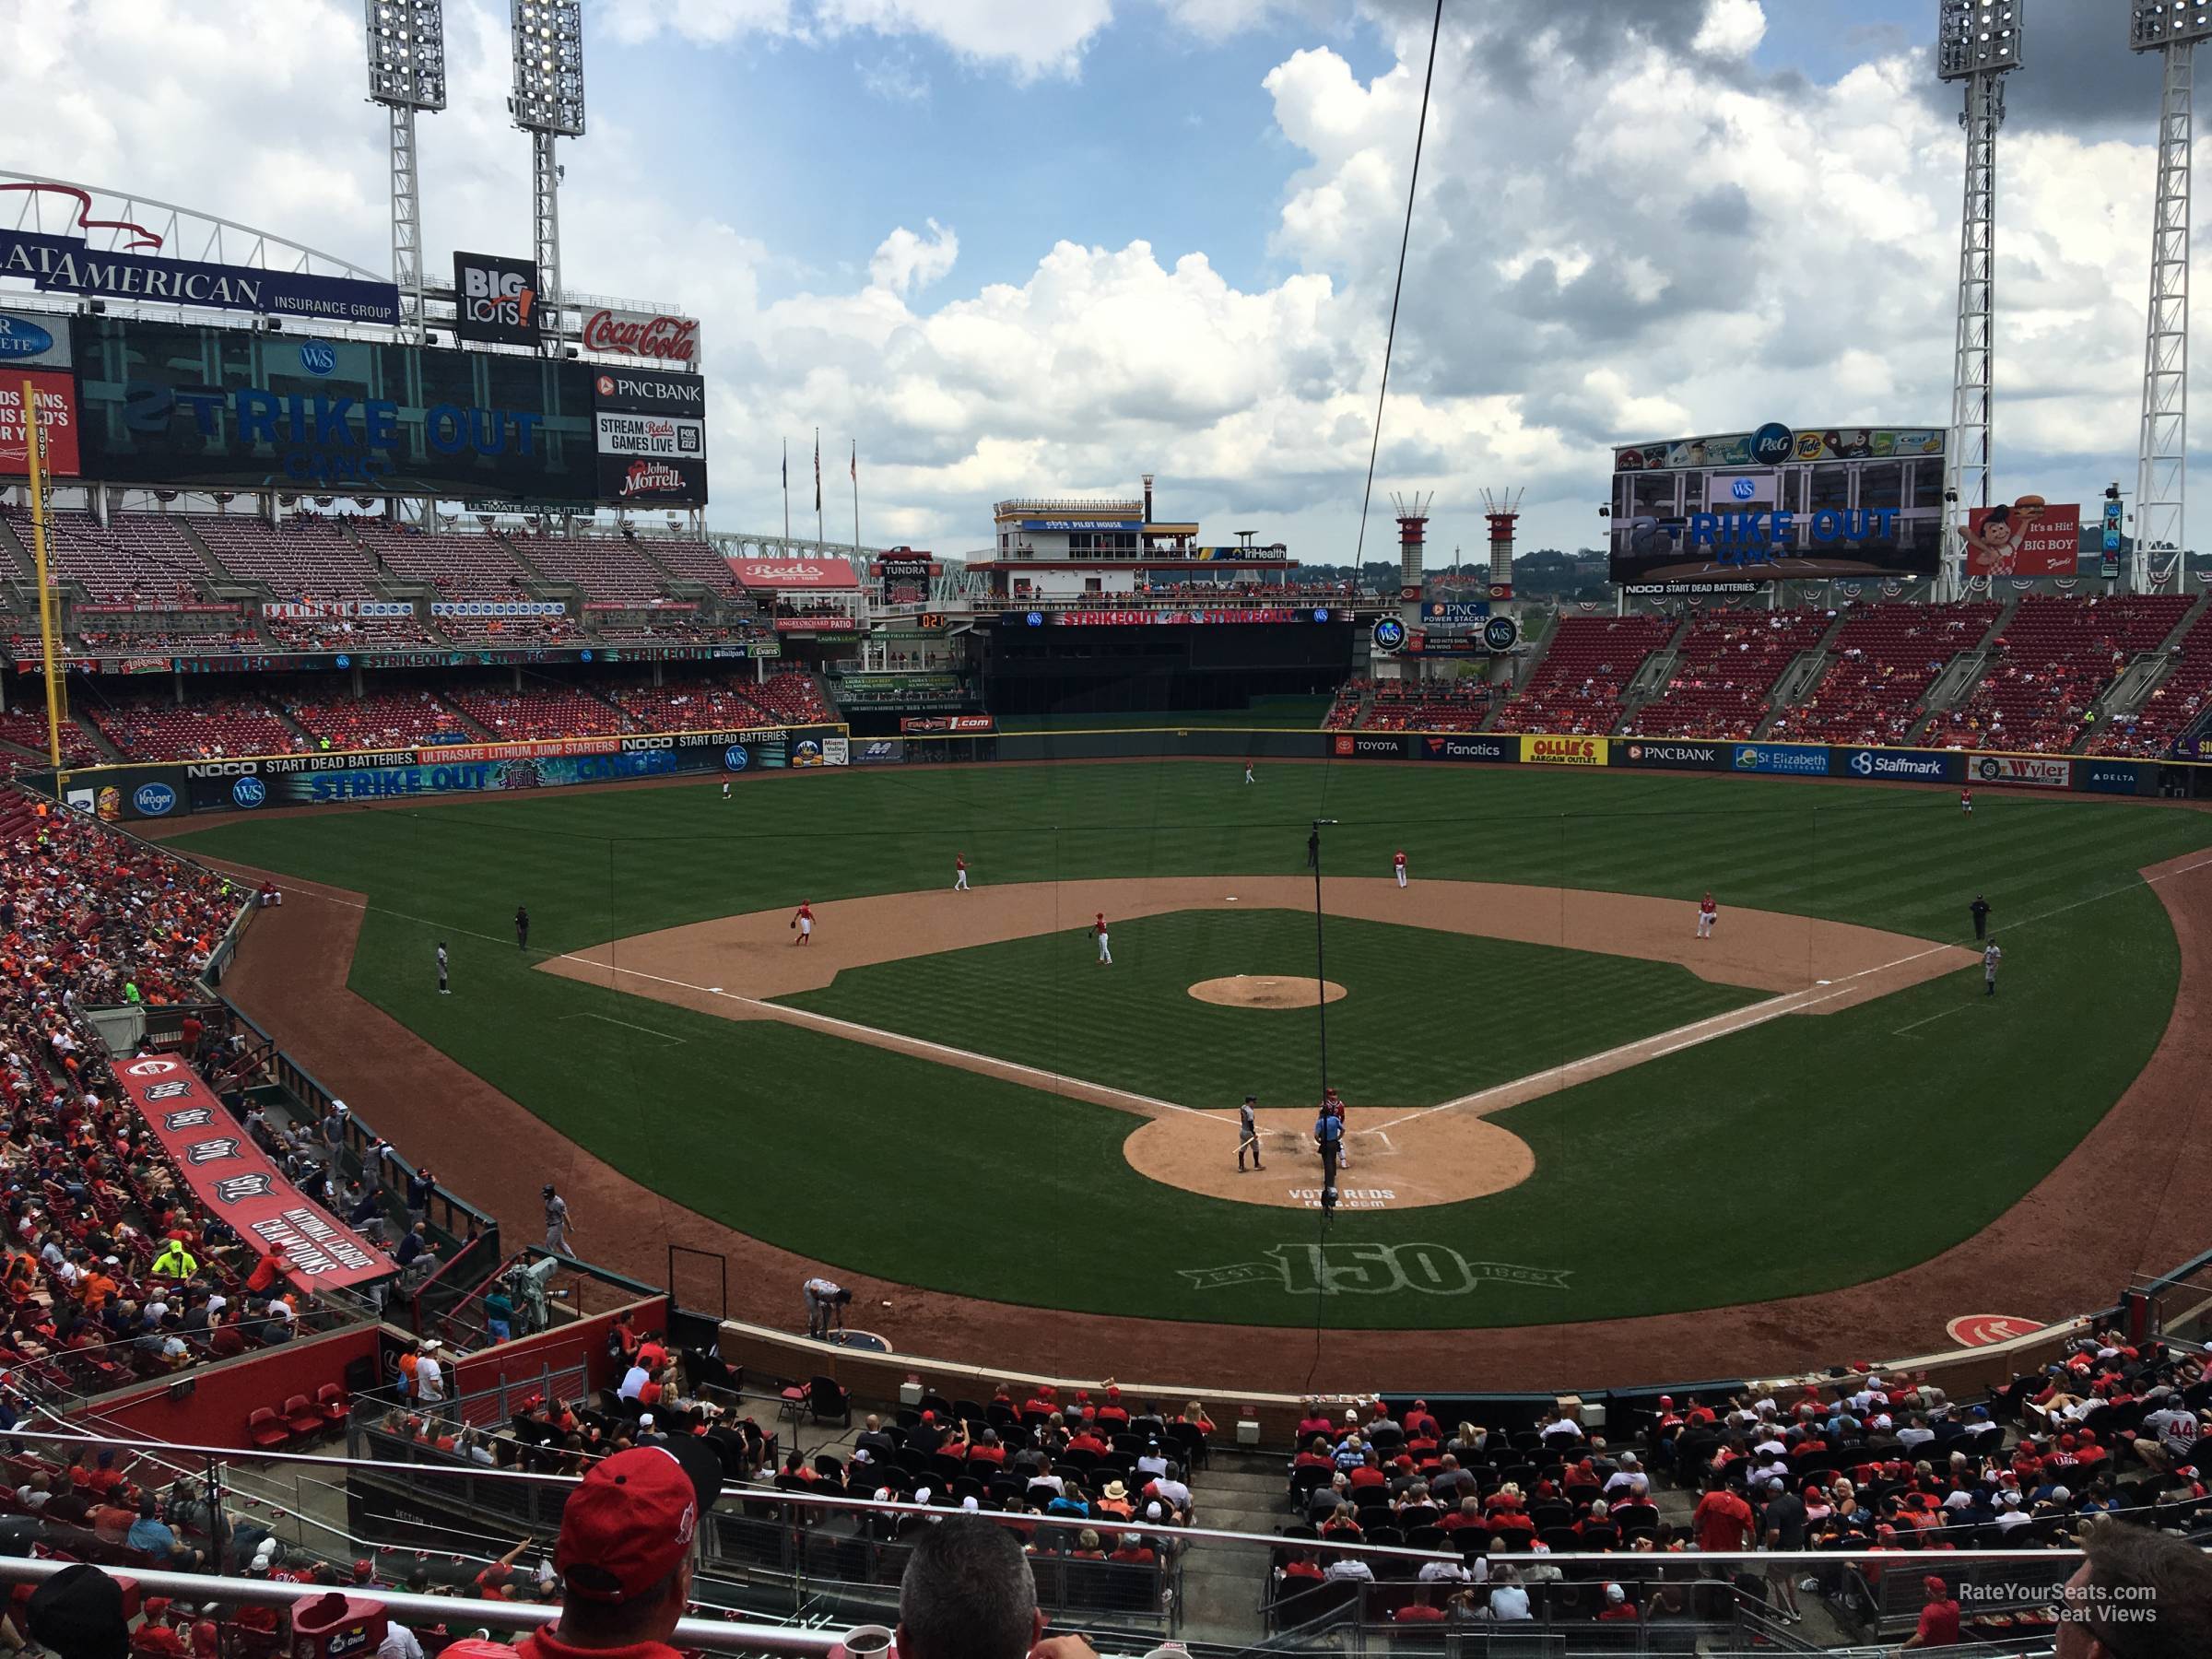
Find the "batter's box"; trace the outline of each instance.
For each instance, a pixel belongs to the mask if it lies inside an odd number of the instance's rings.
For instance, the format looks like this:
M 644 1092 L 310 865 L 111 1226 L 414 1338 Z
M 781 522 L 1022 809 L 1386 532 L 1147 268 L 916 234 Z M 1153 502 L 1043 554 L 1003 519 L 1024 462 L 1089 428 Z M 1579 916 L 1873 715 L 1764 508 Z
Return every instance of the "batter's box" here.
M 1310 1132 L 1261 1127 L 1260 1141 L 1265 1153 L 1269 1157 L 1319 1159 L 1319 1151 Z M 1361 1159 L 1397 1155 L 1398 1149 L 1386 1130 L 1351 1130 L 1344 1137 L 1345 1151 L 1355 1163 Z

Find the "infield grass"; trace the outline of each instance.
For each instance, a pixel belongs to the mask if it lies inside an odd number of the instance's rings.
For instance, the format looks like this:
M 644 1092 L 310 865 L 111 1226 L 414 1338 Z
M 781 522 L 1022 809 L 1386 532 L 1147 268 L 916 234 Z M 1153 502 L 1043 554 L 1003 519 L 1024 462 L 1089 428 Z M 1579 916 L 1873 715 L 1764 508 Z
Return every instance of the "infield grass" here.
M 1678 1311 L 1831 1288 L 1892 1273 L 1961 1241 L 2009 1206 L 2077 1144 L 2147 1062 L 2172 1007 L 2179 958 L 2166 914 L 2137 868 L 2212 844 L 2212 820 L 2194 810 L 1982 791 L 1969 820 L 1947 794 L 1726 777 L 1262 763 L 1250 788 L 1237 761 L 833 771 L 744 780 L 726 804 L 714 782 L 247 820 L 184 838 L 181 845 L 368 893 L 352 987 L 582 1144 L 669 1198 L 833 1267 L 1044 1308 L 1298 1325 L 1314 1312 L 1295 1275 L 1208 1287 L 1182 1270 L 1302 1258 L 1316 1226 L 1300 1213 L 1209 1200 L 1138 1177 L 1119 1153 L 1132 1116 L 770 1022 L 735 1023 L 530 971 L 543 956 L 719 914 L 947 885 L 956 851 L 982 881 L 1300 872 L 1310 819 L 1329 817 L 1328 869 L 1384 877 L 1393 848 L 1407 849 L 1416 875 L 1658 894 L 1824 916 L 1954 942 L 1969 935 L 1967 902 L 1984 891 L 2007 959 L 1994 1000 L 1973 969 L 1837 1014 L 1780 1019 L 1498 1113 L 1536 1152 L 1537 1172 L 1520 1187 L 1462 1206 L 1337 1215 L 1333 1253 L 1425 1246 L 1563 1273 L 1564 1288 L 1492 1281 L 1458 1295 L 1399 1289 L 1329 1296 L 1329 1324 L 1372 1327 L 1509 1324 Z M 1616 1011 L 1581 996 L 1535 1009 L 1470 994 L 1426 972 L 1394 985 L 1401 1018 L 1339 1048 L 1333 1005 L 1331 1063 L 1372 1077 L 1422 1065 L 1527 1040 L 1590 1053 Z M 991 1008 L 950 1010 L 943 1041 L 982 1047 Z M 1150 1014 L 1126 1035 L 1132 1048 L 1193 1044 Z M 454 949 L 455 995 L 436 996 L 430 950 L 443 937 Z M 1278 1061 L 1291 1077 L 1311 1053 L 1291 1014 Z M 533 912 L 533 951 L 516 951 L 509 921 L 517 901 Z M 824 1193 L 877 1194 L 877 1202 L 824 1203 Z

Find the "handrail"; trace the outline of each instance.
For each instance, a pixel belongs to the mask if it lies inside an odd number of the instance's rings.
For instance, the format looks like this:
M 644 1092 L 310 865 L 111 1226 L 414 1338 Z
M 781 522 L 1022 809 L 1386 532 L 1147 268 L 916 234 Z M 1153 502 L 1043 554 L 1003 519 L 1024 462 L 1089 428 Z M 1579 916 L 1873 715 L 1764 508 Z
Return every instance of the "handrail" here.
M 452 1620 L 501 1631 L 529 1632 L 555 1623 L 561 1610 L 557 1606 L 498 1600 L 457 1600 L 449 1596 L 418 1595 L 379 1588 L 368 1595 L 403 1621 L 431 1623 Z M 127 1576 L 143 1591 L 189 1602 L 288 1607 L 330 1594 L 326 1586 L 130 1568 Z M 721 1652 L 753 1652 L 827 1656 L 841 1650 L 842 1632 L 774 1625 L 688 1618 L 678 1621 L 673 1641 L 681 1646 Z M 37 1583 L 76 1564 L 65 1560 L 0 1558 L 0 1584 Z

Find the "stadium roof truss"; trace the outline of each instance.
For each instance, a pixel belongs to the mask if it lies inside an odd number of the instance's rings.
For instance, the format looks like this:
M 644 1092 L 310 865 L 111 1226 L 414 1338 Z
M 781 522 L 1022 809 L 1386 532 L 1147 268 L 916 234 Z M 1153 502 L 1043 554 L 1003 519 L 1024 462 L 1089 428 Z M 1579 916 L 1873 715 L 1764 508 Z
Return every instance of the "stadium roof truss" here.
M 0 171 L 0 223 L 19 232 L 81 238 L 97 250 L 382 282 L 390 276 L 262 229 L 143 195 L 33 175 Z

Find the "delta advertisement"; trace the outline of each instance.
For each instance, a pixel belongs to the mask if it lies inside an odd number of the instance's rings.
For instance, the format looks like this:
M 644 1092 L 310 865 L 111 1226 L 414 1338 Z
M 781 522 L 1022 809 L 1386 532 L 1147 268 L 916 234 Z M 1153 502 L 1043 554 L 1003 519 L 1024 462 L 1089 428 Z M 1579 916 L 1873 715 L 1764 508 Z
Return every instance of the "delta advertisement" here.
M 23 407 L 25 382 L 29 382 L 44 439 L 43 464 L 47 475 L 59 479 L 78 477 L 80 469 L 76 394 L 67 319 L 0 311 L 0 477 L 28 477 L 29 459 Z
M 2077 574 L 2081 530 L 2079 503 L 2049 504 L 2040 495 L 2023 495 L 2011 503 L 1971 510 L 1963 531 L 1967 575 L 1987 577 L 2071 577 Z
M 195 488 L 277 489 L 350 495 L 397 493 L 584 507 L 623 498 L 601 491 L 602 459 L 594 441 L 594 370 L 580 362 L 530 356 L 424 348 L 394 342 L 335 340 L 89 315 L 70 324 L 77 379 L 81 476 L 108 482 Z
M 202 1204 L 264 1257 L 282 1250 L 292 1264 L 291 1276 L 315 1287 L 343 1288 L 381 1280 L 397 1271 L 389 1258 L 300 1194 L 256 1146 L 187 1064 L 173 1056 L 147 1054 L 116 1065 L 117 1080 L 175 1171 Z

